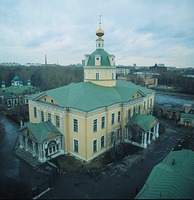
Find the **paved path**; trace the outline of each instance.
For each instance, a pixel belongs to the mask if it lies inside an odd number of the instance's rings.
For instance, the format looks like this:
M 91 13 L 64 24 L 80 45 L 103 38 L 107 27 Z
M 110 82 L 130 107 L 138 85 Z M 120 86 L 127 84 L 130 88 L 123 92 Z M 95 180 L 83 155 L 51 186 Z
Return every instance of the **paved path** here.
M 47 199 L 65 199 L 80 198 L 89 199 L 93 198 L 114 199 L 133 199 L 136 195 L 136 186 L 140 190 L 145 182 L 154 166 L 164 159 L 166 155 L 170 152 L 177 142 L 179 135 L 176 129 L 172 128 L 166 124 L 166 132 L 162 135 L 146 149 L 134 155 L 126 157 L 125 159 L 114 164 L 110 165 L 103 171 L 99 173 L 99 170 L 95 172 L 82 174 L 83 173 L 71 173 L 61 174 L 54 185 L 52 190 L 47 193 L 40 198 Z
M 4 125 L 5 129 L 6 130 L 0 130 L 1 133 L 0 142 L 0 184 L 3 183 L 4 185 L 9 184 L 10 181 L 13 180 L 26 181 L 29 185 L 30 187 L 34 187 L 38 184 L 48 179 L 45 175 L 46 170 L 45 169 L 43 173 L 38 171 L 16 155 L 14 151 L 15 151 L 14 147 L 18 138 L 18 132 L 19 126 L 14 123 L 3 115 L 1 113 L 0 115 L 0 123 Z M 3 185 L 0 185 L 0 195 L 3 189 Z

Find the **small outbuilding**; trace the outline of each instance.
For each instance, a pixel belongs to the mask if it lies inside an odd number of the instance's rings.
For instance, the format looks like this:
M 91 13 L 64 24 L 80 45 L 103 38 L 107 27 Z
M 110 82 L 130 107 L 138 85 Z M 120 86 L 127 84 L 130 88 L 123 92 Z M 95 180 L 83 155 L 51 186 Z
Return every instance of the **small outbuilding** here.
M 35 124 L 27 122 L 23 127 L 20 128 L 19 139 L 19 146 L 17 150 L 16 149 L 16 154 L 21 157 L 29 163 L 34 166 L 46 162 L 46 161 L 56 157 L 64 154 L 63 146 L 64 144 L 63 137 L 59 130 L 49 121 L 44 122 Z
M 172 151 L 167 155 L 165 159 L 154 167 L 142 189 L 134 199 L 194 199 L 194 170 L 193 172 L 194 166 L 194 152 L 190 150 L 184 150 L 178 151 Z

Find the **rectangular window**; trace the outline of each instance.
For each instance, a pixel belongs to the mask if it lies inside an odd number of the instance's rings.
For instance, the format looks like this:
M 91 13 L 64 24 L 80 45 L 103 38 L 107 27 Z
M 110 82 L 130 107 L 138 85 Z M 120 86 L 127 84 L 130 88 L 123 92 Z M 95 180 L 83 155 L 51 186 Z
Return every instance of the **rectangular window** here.
M 144 100 L 144 111 L 146 108 L 146 102 Z
M 113 144 L 114 142 L 114 132 L 113 130 L 110 134 L 110 144 Z
M 118 111 L 118 122 L 122 121 L 121 120 L 121 113 L 122 112 Z
M 56 116 L 56 127 L 60 127 L 60 121 L 59 116 Z
M 140 114 L 141 110 L 141 106 L 139 104 L 138 110 L 138 114 Z
M 121 139 L 120 138 L 120 129 L 117 129 L 117 140 Z
M 116 79 L 114 77 L 114 73 L 112 73 L 112 80 Z
M 129 108 L 128 113 L 128 119 L 130 119 L 131 115 L 131 110 Z
M 133 116 L 135 113 L 135 106 L 133 109 Z
M 37 118 L 37 111 L 35 106 L 34 109 L 34 117 Z
M 44 119 L 44 113 L 45 112 L 41 111 L 41 120 L 43 123 Z
M 150 99 L 150 107 L 152 107 L 152 99 Z
M 79 148 L 78 144 L 78 140 L 74 139 L 74 152 L 78 153 L 78 148 Z
M 111 123 L 113 126 L 115 118 L 115 113 L 112 113 L 112 116 Z
M 105 127 L 105 117 L 104 115 L 101 119 L 101 129 L 104 129 Z
M 101 136 L 101 149 L 105 147 L 105 137 L 103 136 Z
M 99 80 L 99 73 L 96 73 L 96 80 Z
M 93 143 L 93 153 L 97 152 L 97 140 L 94 140 Z
M 93 121 L 93 132 L 97 132 L 97 119 L 96 119 L 94 120 Z
M 73 128 L 74 132 L 78 132 L 78 121 L 79 120 L 75 119 L 73 121 Z
M 52 122 L 51 121 L 51 115 L 52 114 L 48 113 L 48 121 Z

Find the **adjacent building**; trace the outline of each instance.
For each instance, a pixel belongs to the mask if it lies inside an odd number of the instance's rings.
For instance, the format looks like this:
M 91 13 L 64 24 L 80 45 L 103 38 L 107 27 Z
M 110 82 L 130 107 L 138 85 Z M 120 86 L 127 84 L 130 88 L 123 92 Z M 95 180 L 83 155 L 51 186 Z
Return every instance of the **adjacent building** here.
M 150 71 L 156 72 L 159 73 L 167 72 L 167 67 L 163 64 L 158 64 L 156 63 L 155 65 L 150 67 Z
M 130 132 L 130 126 L 135 124 L 140 127 L 141 131 L 138 136 L 142 139 L 134 142 L 145 149 L 155 137 L 158 137 L 158 131 L 159 123 L 157 119 L 152 116 L 154 104 L 154 97 L 155 91 L 136 85 L 131 82 L 125 82 L 120 80 L 116 80 L 116 76 L 115 55 L 107 53 L 104 49 L 104 41 L 102 37 L 104 34 L 100 22 L 99 28 L 96 32 L 97 37 L 96 44 L 96 50 L 90 54 L 85 54 L 84 69 L 84 82 L 76 83 L 72 83 L 68 85 L 36 94 L 31 96 L 29 100 L 29 116 L 30 122 L 20 129 L 21 133 L 19 143 L 19 150 L 27 153 L 37 159 L 40 163 L 57 155 L 62 154 L 70 154 L 84 161 L 90 161 L 107 151 L 116 143 L 122 141 L 128 142 L 133 138 Z M 43 124 L 48 123 L 55 126 L 55 130 L 53 129 L 41 140 L 37 142 L 37 138 L 33 137 L 34 133 L 42 135 L 45 130 Z M 48 138 L 54 140 L 58 132 L 62 134 L 62 138 L 58 135 L 59 147 L 55 146 L 55 150 L 48 148 Z M 39 150 L 37 151 L 32 149 L 29 153 L 28 140 L 32 140 L 32 144 L 38 144 Z M 143 118 L 143 123 L 148 123 L 145 128 L 141 121 Z M 38 127 L 34 129 L 29 127 Z M 130 125 L 129 121 L 133 122 Z
M 27 85 L 24 85 L 22 80 L 17 76 L 15 76 L 11 81 L 11 86 L 6 87 L 5 81 L 3 81 L 1 82 L 0 95 L 0 104 L 1 104 L 7 108 L 14 107 L 16 107 L 20 105 L 26 105 L 28 104 L 28 100 L 27 95 L 33 94 L 38 92 L 39 91 L 36 87 L 31 85 L 31 81 L 30 78 L 27 82 Z
M 193 170 L 194 166 L 194 151 L 184 149 L 180 151 L 172 151 L 167 155 L 165 159 L 154 167 L 149 176 L 146 182 L 141 190 L 135 198 L 136 199 L 194 199 L 194 174 Z
M 149 88 L 153 88 L 157 87 L 158 81 L 158 75 L 160 74 L 156 73 L 140 72 L 136 72 L 132 74 L 134 75 L 136 80 L 137 80 L 137 84 L 141 85 L 141 86 Z

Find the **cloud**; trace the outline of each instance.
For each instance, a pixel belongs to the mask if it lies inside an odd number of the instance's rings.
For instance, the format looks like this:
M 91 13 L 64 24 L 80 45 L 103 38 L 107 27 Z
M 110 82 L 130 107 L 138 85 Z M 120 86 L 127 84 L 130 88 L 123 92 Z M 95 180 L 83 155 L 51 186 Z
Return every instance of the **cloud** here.
M 105 33 L 104 38 L 106 51 L 116 56 L 116 64 L 126 64 L 131 65 L 135 63 L 143 65 L 151 65 L 161 62 L 167 65 L 171 65 L 181 67 L 194 66 L 194 59 L 193 55 L 194 43 L 194 21 L 194 4 L 193 0 L 171 0 L 167 1 L 163 0 L 158 1 L 150 0 L 105 0 L 107 1 L 100 0 L 96 1 L 84 0 L 81 1 L 77 0 L 55 0 L 57 1 L 47 0 L 35 1 L 31 0 L 27 1 L 23 0 L 0 0 L 0 62 L 5 62 L 14 61 L 23 63 L 28 62 L 44 62 L 44 55 L 47 54 L 48 59 L 52 64 L 60 60 L 60 64 L 80 63 L 84 58 L 84 54 L 93 52 L 95 49 L 95 42 L 96 38 L 95 33 L 98 27 L 99 14 L 102 14 L 102 26 Z

